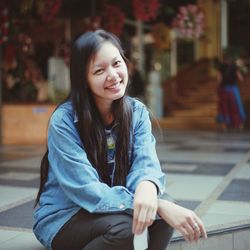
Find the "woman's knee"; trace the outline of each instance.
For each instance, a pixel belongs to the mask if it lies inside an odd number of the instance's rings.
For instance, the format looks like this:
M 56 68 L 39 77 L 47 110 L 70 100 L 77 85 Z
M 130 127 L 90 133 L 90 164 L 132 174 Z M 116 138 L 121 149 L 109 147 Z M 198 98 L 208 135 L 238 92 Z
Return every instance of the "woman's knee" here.
M 110 226 L 104 235 L 105 238 L 110 241 L 114 242 L 127 243 L 129 244 L 133 243 L 133 238 L 134 236 L 132 232 L 132 217 L 130 216 L 124 215 L 126 216 L 121 216 L 117 218 L 114 218 L 114 219 Z

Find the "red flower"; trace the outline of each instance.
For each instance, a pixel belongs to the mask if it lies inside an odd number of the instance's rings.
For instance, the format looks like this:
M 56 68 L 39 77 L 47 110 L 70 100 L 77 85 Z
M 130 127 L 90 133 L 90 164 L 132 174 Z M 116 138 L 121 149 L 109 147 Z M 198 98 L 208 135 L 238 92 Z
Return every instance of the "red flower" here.
M 8 40 L 9 26 L 9 20 L 8 11 L 7 7 L 3 4 L 1 4 L 0 7 L 1 11 L 0 9 L 0 45 L 4 43 Z
M 125 15 L 124 14 L 120 9 L 120 8 L 114 5 L 105 5 L 104 8 L 104 12 L 102 20 L 103 28 L 117 35 L 120 35 L 122 32 L 123 27 L 125 19 Z
M 54 19 L 55 17 L 58 13 L 61 7 L 61 0 L 44 0 L 41 12 L 40 14 L 43 21 L 48 22 Z
M 144 21 L 152 20 L 156 18 L 158 10 L 160 6 L 159 0 L 133 0 L 133 4 L 134 12 L 135 17 L 139 20 Z

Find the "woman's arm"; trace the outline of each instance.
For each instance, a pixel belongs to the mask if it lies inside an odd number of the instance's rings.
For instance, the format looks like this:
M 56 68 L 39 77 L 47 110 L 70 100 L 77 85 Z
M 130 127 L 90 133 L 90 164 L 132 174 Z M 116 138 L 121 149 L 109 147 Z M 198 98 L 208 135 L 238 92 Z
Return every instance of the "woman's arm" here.
M 152 134 L 151 123 L 148 112 L 144 105 L 136 102 L 137 107 L 133 115 L 133 131 L 132 146 L 131 161 L 132 165 L 129 173 L 127 177 L 127 186 L 130 191 L 135 193 L 134 200 L 133 229 L 134 234 L 139 234 L 143 232 L 145 228 L 151 225 L 156 216 L 157 210 L 157 198 L 158 194 L 162 194 L 165 188 L 165 174 L 161 170 L 160 164 L 155 149 L 155 139 Z
M 139 103 L 134 112 L 133 117 L 132 145 L 131 160 L 131 167 L 127 177 L 126 187 L 130 190 L 133 194 L 140 182 L 145 181 L 150 181 L 155 184 L 157 188 L 158 194 L 163 194 L 165 189 L 165 174 L 162 172 L 159 160 L 156 152 L 155 143 L 155 139 L 152 133 L 152 127 L 148 112 L 144 105 Z
M 133 195 L 126 187 L 120 186 L 110 187 L 101 181 L 96 169 L 92 166 L 82 145 L 76 128 L 72 118 L 67 112 L 58 109 L 53 115 L 50 124 L 48 134 L 48 144 L 50 169 L 52 176 L 55 176 L 56 180 L 67 197 L 74 203 L 90 212 L 105 212 L 122 211 L 133 206 Z
M 149 181 L 144 181 L 140 182 L 136 189 L 134 199 L 134 203 L 133 224 L 133 229 L 132 229 L 134 234 L 141 234 L 146 228 L 152 224 L 156 216 L 158 206 L 157 202 L 157 190 L 155 184 Z
M 158 209 L 157 211 L 160 216 L 171 226 L 181 233 L 187 241 L 196 241 L 202 236 L 203 238 L 207 238 L 206 230 L 202 222 L 198 216 L 192 211 L 166 200 L 159 199 L 158 202 Z

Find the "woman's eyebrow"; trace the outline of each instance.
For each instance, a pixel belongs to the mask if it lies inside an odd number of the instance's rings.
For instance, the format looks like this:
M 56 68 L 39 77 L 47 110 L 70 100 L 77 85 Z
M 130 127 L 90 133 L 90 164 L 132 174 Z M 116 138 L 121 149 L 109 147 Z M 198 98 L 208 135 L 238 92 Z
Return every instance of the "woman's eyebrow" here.
M 103 67 L 103 65 L 107 64 L 105 63 L 100 63 L 98 64 L 94 64 L 93 63 L 92 68 L 96 68 Z M 117 60 L 119 57 L 120 56 L 115 56 L 111 61 L 113 62 Z
M 103 66 L 103 64 L 96 64 L 92 65 L 92 68 L 98 68 Z

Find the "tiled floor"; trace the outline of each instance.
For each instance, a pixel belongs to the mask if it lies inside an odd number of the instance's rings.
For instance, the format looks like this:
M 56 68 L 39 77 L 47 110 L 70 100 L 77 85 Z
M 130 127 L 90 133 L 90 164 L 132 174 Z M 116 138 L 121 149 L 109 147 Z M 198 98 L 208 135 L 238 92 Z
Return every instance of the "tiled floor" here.
M 198 131 L 194 132 L 180 131 L 163 131 L 163 134 L 157 136 L 158 140 L 158 151 L 162 166 L 167 175 L 167 191 L 183 205 L 196 211 L 204 221 L 208 231 L 219 229 L 224 227 L 237 226 L 246 223 L 250 223 L 250 133 L 228 133 L 206 132 Z
M 161 132 L 156 132 L 157 142 L 157 150 L 163 169 L 167 175 L 167 192 L 175 198 L 179 204 L 195 210 L 204 221 L 208 231 L 234 226 L 239 226 L 250 222 L 250 133 L 224 133 L 197 131 L 181 131 L 165 130 Z M 32 223 L 32 213 L 34 198 L 36 193 L 39 180 L 39 164 L 44 148 L 43 146 L 1 146 L 0 152 L 0 250 L 36 250 L 43 249 L 40 244 L 36 241 L 31 231 Z

